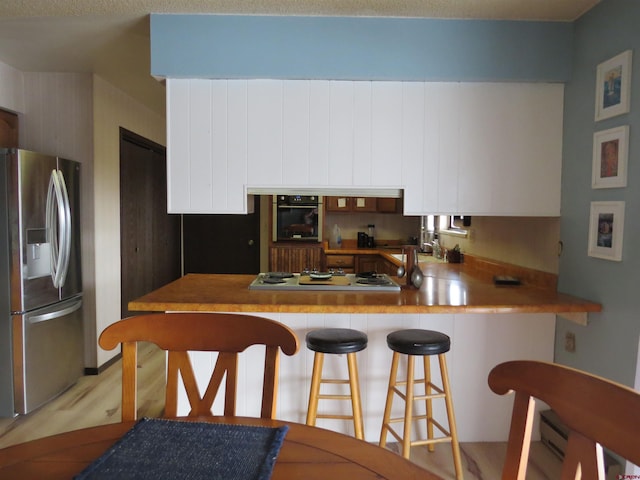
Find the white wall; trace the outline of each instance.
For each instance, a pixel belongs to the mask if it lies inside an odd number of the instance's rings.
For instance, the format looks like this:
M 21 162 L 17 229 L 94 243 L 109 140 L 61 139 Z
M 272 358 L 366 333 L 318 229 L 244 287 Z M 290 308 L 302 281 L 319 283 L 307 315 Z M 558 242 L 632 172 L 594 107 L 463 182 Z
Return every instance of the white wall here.
M 96 319 L 91 345 L 98 350 L 93 352 L 95 366 L 100 366 L 118 353 L 118 350 L 108 351 L 97 348 L 97 337 L 104 328 L 120 319 L 120 286 L 121 282 L 120 257 L 119 155 L 120 126 L 162 145 L 166 144 L 166 127 L 164 118 L 138 103 L 100 77 L 94 75 L 93 108 L 95 169 L 93 173 L 95 237 Z
M 0 62 L 0 107 L 6 110 L 10 110 L 14 112 L 24 112 L 24 86 L 23 73 L 6 64 Z
M 91 233 L 93 222 L 92 206 L 93 196 L 90 179 L 93 167 L 92 102 L 92 79 L 90 74 L 21 72 L 9 67 L 0 65 L 1 86 L 0 99 L 0 107 L 18 111 L 20 120 L 19 143 L 21 148 L 64 157 L 81 162 L 81 211 L 83 288 L 84 320 L 85 326 L 91 326 L 94 322 L 94 297 L 95 283 L 91 274 L 94 269 L 94 247 Z M 85 328 L 85 343 L 88 344 L 89 338 Z M 85 351 L 85 365 L 89 366 L 88 359 Z
M 79 161 L 82 165 L 81 217 L 82 227 L 82 253 L 85 335 L 85 366 L 89 368 L 99 367 L 117 352 L 98 352 L 97 337 L 106 326 L 120 319 L 120 238 L 119 215 L 119 143 L 121 126 L 160 144 L 165 144 L 165 123 L 163 118 L 134 100 L 101 78 L 90 74 L 21 72 L 0 62 L 0 108 L 18 112 L 20 119 L 20 147 L 62 156 Z

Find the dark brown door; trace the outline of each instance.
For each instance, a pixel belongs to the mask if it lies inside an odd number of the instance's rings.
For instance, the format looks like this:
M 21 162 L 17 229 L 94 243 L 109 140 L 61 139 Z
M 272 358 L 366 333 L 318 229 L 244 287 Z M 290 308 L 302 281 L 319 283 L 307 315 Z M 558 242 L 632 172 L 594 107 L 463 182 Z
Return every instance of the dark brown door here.
M 121 128 L 120 155 L 120 209 L 121 231 L 121 313 L 123 318 L 131 314 L 127 307 L 128 302 L 176 279 L 180 276 L 180 215 L 167 215 L 167 205 L 166 152 L 164 147 Z
M 255 213 L 244 215 L 183 215 L 184 267 L 184 273 L 258 274 L 260 269 L 259 246 L 260 226 L 259 198 L 255 197 Z
M 18 148 L 18 116 L 15 114 L 4 110 L 0 110 L 0 147 L 14 148 Z

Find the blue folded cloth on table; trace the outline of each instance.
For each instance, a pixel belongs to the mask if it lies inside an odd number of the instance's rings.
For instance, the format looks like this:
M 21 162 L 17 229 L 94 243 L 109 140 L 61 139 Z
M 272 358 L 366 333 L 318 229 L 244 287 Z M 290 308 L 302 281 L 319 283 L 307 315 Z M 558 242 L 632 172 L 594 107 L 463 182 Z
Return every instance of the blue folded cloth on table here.
M 119 441 L 75 478 L 80 480 L 91 479 L 119 479 L 154 480 L 171 479 L 269 480 L 276 460 L 288 428 L 284 426 L 277 428 L 254 426 L 144 418 L 137 423 Z

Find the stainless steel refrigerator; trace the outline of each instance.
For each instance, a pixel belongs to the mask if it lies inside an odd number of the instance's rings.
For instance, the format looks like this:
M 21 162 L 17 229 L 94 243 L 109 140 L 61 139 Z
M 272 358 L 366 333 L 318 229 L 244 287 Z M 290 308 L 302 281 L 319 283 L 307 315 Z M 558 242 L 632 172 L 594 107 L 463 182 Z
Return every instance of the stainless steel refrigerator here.
M 80 163 L 68 160 L 17 149 L 0 149 L 0 416 L 6 417 L 30 412 L 53 398 L 76 382 L 83 373 L 83 338 L 79 208 L 80 204 Z

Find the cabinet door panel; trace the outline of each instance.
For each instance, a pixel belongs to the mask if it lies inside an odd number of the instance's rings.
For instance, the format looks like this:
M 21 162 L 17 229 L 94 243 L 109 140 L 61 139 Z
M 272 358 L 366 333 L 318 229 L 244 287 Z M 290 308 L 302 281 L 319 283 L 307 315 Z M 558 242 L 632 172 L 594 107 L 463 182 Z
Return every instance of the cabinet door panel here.
M 356 273 L 367 272 L 379 272 L 379 261 L 378 263 L 379 255 L 358 255 L 357 263 L 356 268 Z
M 247 112 L 248 108 L 248 86 L 246 81 L 228 83 L 227 98 L 228 107 L 227 114 L 227 129 L 228 139 L 227 144 L 228 156 L 227 161 L 220 165 L 225 169 L 227 182 L 226 191 L 227 202 L 225 210 L 219 210 L 220 213 L 244 213 L 248 212 L 247 203 L 247 196 L 243 187 L 248 183 L 248 147 L 247 142 L 248 120 Z M 220 171 L 219 176 L 222 180 L 226 176 Z
M 353 134 L 354 138 L 353 169 L 353 185 L 360 186 L 368 186 L 372 184 L 372 106 L 371 102 L 372 88 L 372 82 L 356 82 L 354 85 L 354 117 Z
M 428 164 L 437 163 L 436 173 L 430 169 L 426 171 L 425 180 L 422 191 L 427 191 L 431 188 L 437 188 L 437 202 L 436 213 L 456 213 L 458 206 L 458 184 L 460 149 L 459 143 L 460 123 L 460 113 L 461 103 L 459 93 L 459 84 L 427 84 L 426 87 L 435 98 L 435 110 L 428 112 L 428 115 L 438 115 L 435 121 L 437 125 L 437 138 L 432 138 L 433 144 L 426 147 L 428 155 L 432 156 Z M 430 207 L 425 205 L 426 210 Z
M 282 152 L 283 174 L 282 184 L 287 185 L 307 185 L 312 182 L 309 173 L 309 83 L 305 81 L 285 81 L 283 85 L 283 137 Z
M 420 82 L 407 82 L 402 85 L 402 146 L 401 151 L 402 157 L 401 182 L 405 187 L 404 196 L 405 213 L 423 212 L 422 188 L 425 177 L 426 166 L 424 149 L 425 141 L 425 99 L 424 84 Z
M 399 213 L 399 207 L 398 209 L 399 200 L 395 198 L 376 198 L 376 211 L 380 213 Z
M 408 208 L 412 212 L 419 213 L 423 212 L 440 213 L 440 189 L 441 185 L 440 168 L 441 129 L 445 127 L 440 116 L 440 111 L 446 103 L 442 97 L 445 89 L 444 84 L 424 84 L 424 99 L 423 163 L 421 170 L 417 170 L 415 179 L 417 192 L 404 194 L 410 198 L 420 194 L 420 202 L 417 212 L 405 202 L 405 212 Z
M 190 113 L 189 124 L 189 144 L 192 154 L 190 158 L 190 202 L 194 205 L 210 208 L 212 204 L 212 188 L 213 166 L 211 154 L 211 135 L 212 129 L 211 114 L 213 107 L 211 92 L 211 81 L 195 79 L 190 82 L 189 108 Z
M 283 176 L 282 149 L 283 126 L 282 119 L 282 82 L 273 80 L 257 80 L 249 83 L 248 96 L 248 160 L 249 166 L 248 175 L 249 185 L 281 185 Z
M 269 267 L 270 271 L 279 271 L 297 273 L 301 272 L 307 268 L 311 269 L 315 268 L 319 270 L 323 268 L 323 249 L 319 246 L 301 246 L 292 245 L 288 246 L 271 246 L 269 253 Z
M 504 178 L 510 178 L 510 182 L 500 182 L 496 197 L 496 206 L 501 214 L 543 215 L 560 216 L 560 206 L 562 146 L 563 85 L 535 85 L 511 86 L 514 91 L 511 96 L 510 113 L 514 126 L 508 148 L 512 155 L 504 154 L 496 167 Z
M 228 82 L 223 80 L 211 81 L 211 144 L 210 148 L 211 154 L 209 159 L 212 166 L 212 205 L 229 206 L 229 194 L 228 187 L 229 183 L 227 175 L 227 166 L 230 162 L 229 153 L 229 121 Z M 232 164 L 236 163 L 237 159 L 233 158 Z
M 351 197 L 351 210 L 354 212 L 377 212 L 377 199 L 374 197 Z
M 167 155 L 169 183 L 168 188 L 168 207 L 169 213 L 177 213 L 189 211 L 190 207 L 190 186 L 189 177 L 193 174 L 190 164 L 191 153 L 189 146 L 189 81 L 168 79 L 166 84 L 167 94 L 167 133 L 170 140 Z
M 330 82 L 330 96 L 329 175 L 329 185 L 334 186 L 353 185 L 353 147 L 354 97 L 354 82 L 336 81 L 338 82 Z
M 324 207 L 327 212 L 352 212 L 352 198 L 348 197 L 326 196 L 324 199 Z
M 493 200 L 496 190 L 494 164 L 496 167 L 501 156 L 499 151 L 511 141 L 507 138 L 512 134 L 514 126 L 510 125 L 513 121 L 509 114 L 509 109 L 506 105 L 508 94 L 502 97 L 503 90 L 492 89 L 483 84 L 462 85 L 459 92 L 461 99 L 460 129 L 459 134 L 460 156 L 458 182 L 458 207 L 461 213 L 472 214 L 485 211 L 491 211 L 494 206 Z M 498 132 L 503 132 L 504 139 L 498 144 L 486 141 L 495 137 Z M 499 175 L 498 179 L 502 182 L 512 181 L 507 177 Z
M 372 184 L 378 186 L 393 186 L 400 185 L 402 174 L 401 156 L 402 148 L 402 84 L 398 82 L 374 82 L 372 88 L 372 106 L 371 117 L 372 141 L 371 156 Z
M 330 96 L 329 82 L 320 80 L 312 80 L 309 85 L 310 92 L 309 105 L 309 163 L 310 185 L 329 185 L 329 159 L 330 117 L 330 104 L 329 100 Z

